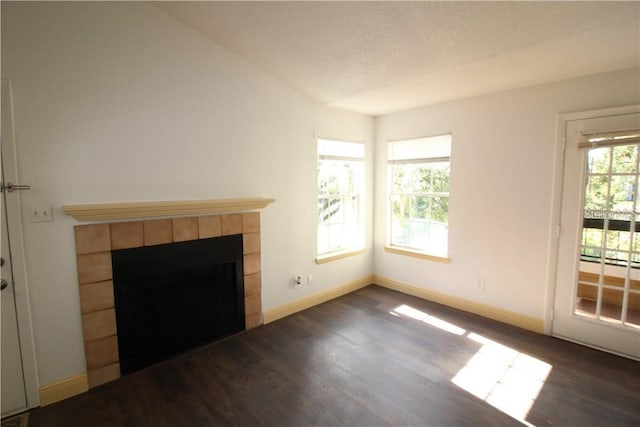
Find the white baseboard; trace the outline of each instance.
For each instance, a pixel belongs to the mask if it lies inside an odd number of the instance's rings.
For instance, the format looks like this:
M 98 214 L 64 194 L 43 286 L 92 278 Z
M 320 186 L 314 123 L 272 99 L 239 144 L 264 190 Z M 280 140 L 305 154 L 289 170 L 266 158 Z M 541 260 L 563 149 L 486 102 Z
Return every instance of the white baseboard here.
M 263 322 L 266 324 L 295 313 L 314 306 L 344 295 L 372 284 L 373 276 L 370 275 L 332 288 L 307 297 L 296 300 L 266 311 L 263 314 Z
M 488 318 L 516 326 L 535 332 L 540 333 L 544 333 L 544 321 L 543 319 L 517 313 L 453 296 L 402 283 L 382 276 L 374 275 L 372 282 L 380 286 L 448 306 L 454 308 L 472 313 Z
M 85 392 L 89 389 L 88 384 L 87 373 L 83 373 L 78 375 L 61 380 L 50 384 L 44 385 L 39 387 L 40 401 L 40 405 L 45 406 L 68 398 Z

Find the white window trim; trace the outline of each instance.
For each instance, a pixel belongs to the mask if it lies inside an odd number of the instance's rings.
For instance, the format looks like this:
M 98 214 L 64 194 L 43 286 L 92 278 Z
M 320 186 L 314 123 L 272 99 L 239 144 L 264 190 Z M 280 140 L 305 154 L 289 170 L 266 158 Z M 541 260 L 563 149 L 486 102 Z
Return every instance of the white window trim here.
M 391 200 L 392 196 L 406 194 L 404 193 L 393 193 L 391 189 L 391 182 L 388 174 L 390 170 L 389 166 L 400 164 L 434 163 L 448 161 L 451 165 L 451 152 L 449 156 L 445 156 L 407 159 L 390 159 L 387 156 L 387 197 L 386 203 L 387 219 L 386 245 L 384 247 L 385 252 L 413 257 L 430 261 L 445 263 L 449 263 L 451 259 L 448 253 L 449 247 L 448 243 L 449 235 L 447 230 L 447 254 L 445 255 L 432 253 L 422 249 L 408 246 L 393 244 L 391 240 L 392 232 L 392 215 Z M 403 139 L 387 140 L 387 147 L 392 144 L 397 143 L 448 136 L 451 138 L 450 144 L 452 141 L 452 132 L 433 135 Z M 428 196 L 444 195 L 450 199 L 450 191 L 446 193 L 410 193 L 415 196 L 423 195 Z M 386 154 L 389 156 L 389 147 Z M 449 223 L 447 220 L 447 229 Z
M 421 251 L 415 250 L 400 246 L 386 245 L 384 248 L 385 252 L 413 257 L 426 260 L 439 262 L 443 263 L 447 263 L 451 262 L 451 258 L 448 256 L 442 256 L 434 255 Z
M 352 144 L 358 144 L 362 145 L 363 151 L 362 157 L 354 156 L 322 155 L 317 155 L 317 162 L 321 160 L 330 160 L 362 162 L 362 181 L 360 184 L 360 192 L 356 193 L 359 200 L 358 232 L 360 241 L 357 246 L 349 247 L 321 253 L 318 252 L 318 232 L 320 224 L 316 221 L 316 251 L 317 255 L 315 261 L 316 264 L 322 264 L 362 254 L 366 252 L 365 243 L 366 239 L 365 214 L 365 203 L 366 187 L 367 183 L 365 178 L 366 168 L 365 159 L 366 161 L 366 144 L 362 141 L 356 141 L 334 138 L 328 138 L 315 136 L 317 150 L 319 141 L 324 140 Z M 346 194 L 341 194 L 334 197 L 344 197 Z M 321 196 L 316 187 L 317 197 Z

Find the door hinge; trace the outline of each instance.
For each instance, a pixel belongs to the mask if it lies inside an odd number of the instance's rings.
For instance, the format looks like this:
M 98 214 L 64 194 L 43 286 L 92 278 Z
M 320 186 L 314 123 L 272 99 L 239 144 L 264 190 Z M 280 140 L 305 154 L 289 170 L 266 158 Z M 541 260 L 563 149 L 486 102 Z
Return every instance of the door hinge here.
M 556 233 L 556 237 L 559 238 L 561 234 L 561 226 L 559 223 L 557 226 Z

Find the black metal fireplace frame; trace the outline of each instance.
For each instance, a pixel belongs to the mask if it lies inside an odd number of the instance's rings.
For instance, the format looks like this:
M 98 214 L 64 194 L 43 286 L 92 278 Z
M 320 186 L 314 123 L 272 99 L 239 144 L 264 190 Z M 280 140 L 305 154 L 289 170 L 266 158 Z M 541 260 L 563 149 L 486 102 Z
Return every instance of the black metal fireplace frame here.
M 244 330 L 245 324 L 243 264 L 243 235 L 232 235 L 219 237 L 112 251 L 112 264 L 120 365 L 122 375 L 147 367 L 197 347 Z M 198 295 L 182 295 L 189 290 L 196 291 Z M 211 288 L 204 283 L 211 283 Z

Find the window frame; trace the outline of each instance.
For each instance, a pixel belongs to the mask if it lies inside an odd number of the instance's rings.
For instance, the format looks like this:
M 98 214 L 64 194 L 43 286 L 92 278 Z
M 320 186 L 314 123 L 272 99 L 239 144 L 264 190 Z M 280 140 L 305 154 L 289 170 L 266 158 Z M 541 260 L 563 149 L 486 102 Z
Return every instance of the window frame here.
M 385 252 L 406 255 L 428 260 L 446 263 L 450 262 L 449 251 L 449 210 L 447 206 L 446 233 L 446 249 L 441 251 L 431 250 L 427 247 L 417 247 L 408 241 L 406 245 L 393 240 L 394 225 L 394 215 L 393 211 L 394 199 L 398 197 L 405 197 L 412 198 L 416 197 L 427 198 L 433 202 L 438 198 L 446 198 L 449 207 L 451 198 L 451 155 L 453 138 L 451 132 L 429 136 L 398 140 L 389 140 L 387 144 L 388 151 L 387 164 L 387 193 L 386 208 L 387 212 L 386 241 Z M 448 170 L 448 186 L 447 191 L 425 191 L 420 192 L 410 191 L 394 191 L 394 167 L 398 165 L 411 165 L 418 166 L 432 163 L 445 163 Z M 414 156 L 408 157 L 402 154 L 394 155 L 394 147 L 399 144 L 410 143 L 418 143 L 422 140 L 424 145 L 420 148 L 427 152 L 438 143 L 438 140 L 442 141 L 444 137 L 448 146 L 447 154 Z M 429 218 L 409 217 L 414 218 L 429 222 Z
M 316 137 L 317 159 L 318 172 L 316 178 L 317 207 L 316 232 L 316 263 L 321 264 L 351 256 L 365 253 L 365 193 L 366 187 L 365 170 L 366 148 L 365 142 L 331 138 Z M 341 224 L 343 229 L 355 226 L 354 234 L 356 236 L 352 245 L 344 244 L 336 248 L 320 251 L 321 228 L 331 225 L 321 220 L 320 199 L 340 199 L 345 200 L 345 198 L 355 198 L 356 212 L 355 216 L 351 217 L 352 221 L 343 218 Z M 359 166 L 355 173 L 356 182 L 354 191 L 348 192 L 342 192 L 335 194 L 323 193 L 320 173 L 321 161 L 343 162 L 343 164 L 355 164 Z M 327 141 L 331 143 L 344 144 L 358 144 L 362 155 L 339 152 L 321 154 L 320 144 Z

